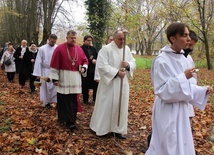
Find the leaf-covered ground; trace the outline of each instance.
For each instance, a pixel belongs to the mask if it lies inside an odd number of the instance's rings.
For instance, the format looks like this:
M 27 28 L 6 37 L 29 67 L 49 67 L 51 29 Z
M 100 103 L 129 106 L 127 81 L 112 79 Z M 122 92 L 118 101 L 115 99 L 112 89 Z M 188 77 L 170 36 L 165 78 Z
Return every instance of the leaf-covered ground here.
M 50 155 L 72 155 L 76 154 L 83 155 L 87 154 L 104 155 L 119 155 L 124 154 L 128 155 L 133 154 L 137 155 L 141 153 L 142 148 L 147 146 L 147 137 L 151 130 L 151 111 L 154 99 L 153 90 L 151 83 L 149 70 L 137 69 L 135 73 L 135 77 L 133 81 L 130 81 L 130 98 L 129 111 L 128 132 L 126 140 L 119 140 L 110 135 L 102 137 L 98 137 L 90 130 L 89 125 L 90 119 L 93 109 L 93 105 L 83 105 L 84 109 L 84 113 L 78 113 L 77 126 L 77 130 L 71 131 L 65 127 L 57 123 L 56 111 L 55 104 L 50 110 L 43 107 L 39 100 L 39 91 L 32 95 L 29 94 L 28 82 L 24 90 L 19 89 L 17 74 L 15 83 L 8 83 L 3 71 L 0 72 L 0 137 L 0 155 L 8 155 L 12 154 L 23 155 L 37 154 Z M 209 102 L 204 112 L 195 109 L 196 116 L 193 119 L 192 125 L 194 130 L 193 134 L 194 136 L 195 147 L 198 155 L 210 155 L 214 154 L 214 130 L 213 126 L 214 120 L 214 97 L 213 95 L 209 98 Z M 200 69 L 198 74 L 199 84 L 208 85 L 213 85 L 214 71 L 208 71 L 205 69 Z

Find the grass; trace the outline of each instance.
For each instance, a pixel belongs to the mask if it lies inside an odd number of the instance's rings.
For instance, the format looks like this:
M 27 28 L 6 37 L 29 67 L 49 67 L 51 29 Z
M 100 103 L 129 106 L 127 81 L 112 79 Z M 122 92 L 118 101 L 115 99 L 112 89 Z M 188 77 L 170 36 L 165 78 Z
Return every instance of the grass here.
M 136 64 L 138 69 L 150 69 L 152 64 L 152 60 L 156 57 L 154 56 L 146 56 L 134 55 L 135 61 L 136 59 Z M 195 67 L 198 68 L 207 68 L 207 64 L 206 60 L 202 60 L 202 59 L 198 61 L 193 62 L 195 63 Z M 214 62 L 212 65 L 214 66 Z
M 142 69 L 150 69 L 151 67 L 152 62 L 153 58 L 154 57 L 146 57 L 137 55 L 133 56 L 135 57 L 136 63 L 137 68 Z
M 201 60 L 199 61 L 195 61 L 194 64 L 195 62 L 195 67 L 198 68 L 207 68 L 207 64 L 206 60 Z

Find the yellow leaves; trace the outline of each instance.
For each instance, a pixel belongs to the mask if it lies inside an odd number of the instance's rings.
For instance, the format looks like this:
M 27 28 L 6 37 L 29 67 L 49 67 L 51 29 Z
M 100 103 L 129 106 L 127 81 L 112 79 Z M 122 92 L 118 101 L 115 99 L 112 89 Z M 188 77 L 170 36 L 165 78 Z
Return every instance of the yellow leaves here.
M 46 155 L 48 155 L 48 152 L 47 151 L 42 149 L 43 148 L 38 149 L 40 148 L 35 148 L 35 152 L 39 154 Z
M 34 138 L 31 138 L 27 139 L 27 141 L 30 145 L 34 145 L 36 143 L 36 139 Z
M 147 128 L 147 126 L 145 125 L 143 126 L 142 126 L 138 129 L 142 130 L 146 130 Z
M 124 150 L 124 154 L 127 155 L 133 155 L 132 151 L 126 150 Z
M 43 150 L 44 149 L 40 149 L 36 148 L 35 151 L 36 153 L 40 153 L 41 154 Z

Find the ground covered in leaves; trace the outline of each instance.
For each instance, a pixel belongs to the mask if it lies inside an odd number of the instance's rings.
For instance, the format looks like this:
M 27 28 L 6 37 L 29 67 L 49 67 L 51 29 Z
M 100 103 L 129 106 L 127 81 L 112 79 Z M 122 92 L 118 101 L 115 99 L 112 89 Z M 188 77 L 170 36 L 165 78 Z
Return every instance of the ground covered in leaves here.
M 153 90 L 151 83 L 149 69 L 137 69 L 135 73 L 135 77 L 133 81 L 130 81 L 130 98 L 129 111 L 128 134 L 126 140 L 120 140 L 116 139 L 112 136 L 98 137 L 90 130 L 89 125 L 90 119 L 93 109 L 93 105 L 83 105 L 84 109 L 84 113 L 78 113 L 77 125 L 77 129 L 72 132 L 65 127 L 57 123 L 56 108 L 47 109 L 43 107 L 39 100 L 39 91 L 32 95 L 29 92 L 28 82 L 25 89 L 21 90 L 18 85 L 17 74 L 16 77 L 15 83 L 8 83 L 3 71 L 1 71 L 0 81 L 0 155 L 8 155 L 12 154 L 25 155 L 35 154 L 52 155 L 72 155 L 76 154 L 83 155 L 87 154 L 104 155 L 126 154 L 127 155 L 133 154 L 137 155 L 141 154 L 142 155 L 141 150 L 147 146 L 147 137 L 151 130 L 151 111 L 154 99 Z M 209 102 L 204 112 L 195 109 L 196 116 L 193 119 L 193 132 L 196 151 L 197 151 L 198 155 L 210 155 L 214 154 L 214 130 L 213 126 L 214 120 L 214 97 L 213 95 L 209 98 Z M 205 69 L 200 69 L 199 74 L 198 72 L 199 85 L 213 85 L 214 75 L 214 71 L 208 71 Z

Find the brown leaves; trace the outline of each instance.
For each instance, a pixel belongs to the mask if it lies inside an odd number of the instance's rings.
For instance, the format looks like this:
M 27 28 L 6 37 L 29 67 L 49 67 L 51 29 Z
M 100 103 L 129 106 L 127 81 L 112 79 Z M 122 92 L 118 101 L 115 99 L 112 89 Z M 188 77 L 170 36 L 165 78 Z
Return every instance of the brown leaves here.
M 60 155 L 81 155 L 88 154 L 103 155 L 114 154 L 122 155 L 120 154 L 130 155 L 134 154 L 139 155 L 144 155 L 141 152 L 142 148 L 147 148 L 147 137 L 151 132 L 151 118 L 154 96 L 150 78 L 150 70 L 145 70 L 137 69 L 134 76 L 134 80 L 130 81 L 130 96 L 129 109 L 128 132 L 126 140 L 119 140 L 110 135 L 102 137 L 98 137 L 90 130 L 89 125 L 90 120 L 93 109 L 93 106 L 84 105 L 84 113 L 78 113 L 77 124 L 78 130 L 70 131 L 66 126 L 57 123 L 57 117 L 56 108 L 54 108 L 47 110 L 41 104 L 39 100 L 39 91 L 32 95 L 29 94 L 28 82 L 26 82 L 27 87 L 20 92 L 17 76 L 16 74 L 16 81 L 14 84 L 3 82 L 5 83 L 0 83 L 0 152 L 3 154 L 23 154 Z M 214 129 L 213 125 L 214 121 L 214 107 L 213 96 L 210 97 L 208 105 L 204 111 L 202 111 L 195 109 L 196 116 L 194 117 L 192 123 L 195 146 L 198 155 L 212 155 L 214 150 Z M 208 71 L 205 69 L 200 69 L 198 77 L 200 85 L 213 85 L 213 80 L 209 77 L 214 77 L 214 71 Z M 1 75 L 1 81 L 3 81 L 4 75 Z

